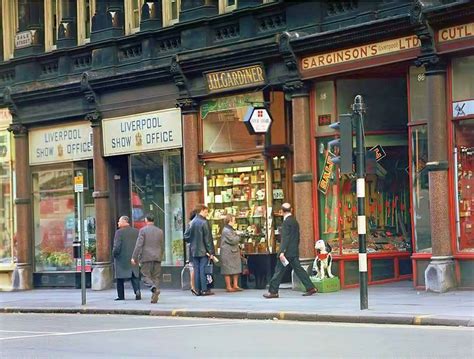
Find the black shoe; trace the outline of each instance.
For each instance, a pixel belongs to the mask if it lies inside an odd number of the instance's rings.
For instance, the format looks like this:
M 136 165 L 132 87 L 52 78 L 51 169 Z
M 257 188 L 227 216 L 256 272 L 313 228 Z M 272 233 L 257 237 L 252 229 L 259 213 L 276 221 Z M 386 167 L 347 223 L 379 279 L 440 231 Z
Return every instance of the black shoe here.
M 200 296 L 201 294 L 197 291 L 193 289 L 191 289 L 192 294 L 196 296 Z
M 135 299 L 137 300 L 141 300 L 141 292 L 138 290 L 135 294 Z
M 116 298 L 113 300 L 118 301 L 126 300 L 123 298 Z

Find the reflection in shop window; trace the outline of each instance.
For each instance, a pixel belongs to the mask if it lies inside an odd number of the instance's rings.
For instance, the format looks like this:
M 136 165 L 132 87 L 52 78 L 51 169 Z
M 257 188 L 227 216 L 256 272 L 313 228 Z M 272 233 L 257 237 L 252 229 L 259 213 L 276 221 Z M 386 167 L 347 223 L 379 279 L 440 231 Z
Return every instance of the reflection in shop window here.
M 263 147 L 264 141 L 264 136 L 260 135 L 250 135 L 243 121 L 249 106 L 263 103 L 263 97 L 262 93 L 251 93 L 242 95 L 230 96 L 203 101 L 200 108 L 200 112 L 203 125 L 203 152 L 225 152 L 254 149 L 257 147 Z
M 73 180 L 73 173 L 72 169 L 61 169 L 35 172 L 33 175 L 33 190 L 34 200 L 33 207 L 34 211 L 35 257 L 35 269 L 37 272 L 48 271 L 71 271 L 75 270 L 75 264 L 73 258 L 73 242 L 76 234 L 75 227 L 75 212 L 74 208 L 75 202 L 72 182 Z
M 453 59 L 452 65 L 453 69 L 452 71 L 453 75 L 453 101 L 470 100 L 474 99 L 474 56 L 465 57 Z
M 13 213 L 12 176 L 12 172 L 10 156 L 10 133 L 6 131 L 0 131 L 0 266 L 5 265 L 11 265 L 13 262 L 12 244 L 13 236 Z
M 412 169 L 413 218 L 415 231 L 414 236 L 416 247 L 416 252 L 425 252 L 430 253 L 432 248 L 431 239 L 430 211 L 429 206 L 429 180 L 426 165 L 428 158 L 428 148 L 427 125 L 422 125 L 411 128 L 412 154 L 412 161 L 411 165 Z
M 463 251 L 474 251 L 474 119 L 460 121 L 455 124 L 455 162 L 456 166 L 455 175 L 457 209 L 456 224 L 456 229 L 458 244 L 458 250 Z
M 131 194 L 132 210 L 132 224 L 135 228 L 139 229 L 145 226 L 145 216 L 149 213 L 153 214 L 155 221 L 155 225 L 162 229 L 164 233 L 165 245 L 164 251 L 165 255 L 163 265 L 184 265 L 183 238 L 182 179 L 181 155 L 179 151 L 163 151 L 154 153 L 145 153 L 131 156 L 132 190 Z

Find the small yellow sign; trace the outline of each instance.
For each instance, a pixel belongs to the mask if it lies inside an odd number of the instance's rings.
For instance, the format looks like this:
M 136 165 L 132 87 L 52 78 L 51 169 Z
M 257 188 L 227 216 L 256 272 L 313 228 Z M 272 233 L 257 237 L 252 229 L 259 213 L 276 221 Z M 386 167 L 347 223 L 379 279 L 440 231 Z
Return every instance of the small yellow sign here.
M 84 186 L 83 187 L 84 181 L 83 176 L 81 175 L 79 176 L 75 176 L 74 179 L 74 190 L 76 193 L 79 192 L 83 192 Z

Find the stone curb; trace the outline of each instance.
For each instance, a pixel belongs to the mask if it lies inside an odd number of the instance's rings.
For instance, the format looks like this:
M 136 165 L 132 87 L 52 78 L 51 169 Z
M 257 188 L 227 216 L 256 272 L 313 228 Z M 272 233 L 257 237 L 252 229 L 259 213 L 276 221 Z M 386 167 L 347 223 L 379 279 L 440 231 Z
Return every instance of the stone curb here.
M 474 327 L 474 319 L 470 318 L 466 319 L 443 317 L 404 315 L 351 315 L 302 313 L 290 312 L 257 312 L 205 310 L 187 310 L 183 309 L 167 310 L 119 309 L 87 308 L 0 308 L 0 313 L 33 313 L 56 314 L 86 314 L 133 315 L 198 318 L 238 319 L 259 320 L 284 320 L 293 321 L 316 322 L 356 323 L 365 324 L 385 324 L 404 325 L 437 326 Z

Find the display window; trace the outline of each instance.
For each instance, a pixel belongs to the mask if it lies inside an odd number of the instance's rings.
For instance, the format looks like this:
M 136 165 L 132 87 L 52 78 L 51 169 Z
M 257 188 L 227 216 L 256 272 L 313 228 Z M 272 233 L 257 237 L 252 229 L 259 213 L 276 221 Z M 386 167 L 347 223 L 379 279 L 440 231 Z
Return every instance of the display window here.
M 245 150 L 251 150 L 257 148 L 263 148 L 264 144 L 264 135 L 250 135 L 243 121 L 249 106 L 263 103 L 263 92 L 242 94 L 206 100 L 201 103 L 200 113 L 203 129 L 203 153 L 231 152 Z
M 77 201 L 73 183 L 74 178 L 80 171 L 84 177 L 84 206 L 85 254 L 87 260 L 95 261 L 96 246 L 95 237 L 95 207 L 92 195 L 93 189 L 92 160 L 83 163 L 71 164 L 61 167 L 35 168 L 32 175 L 33 191 L 33 209 L 35 246 L 34 250 L 35 258 L 35 272 L 64 271 L 78 271 L 78 264 L 73 255 L 73 242 L 79 240 Z
M 132 225 L 139 230 L 145 225 L 145 217 L 148 212 L 155 216 L 155 224 L 164 231 L 165 243 L 165 257 L 162 263 L 169 266 L 184 266 L 184 250 L 182 237 L 183 231 L 183 208 L 181 150 L 163 151 L 130 155 L 131 183 Z
M 357 225 L 357 212 L 356 181 L 355 174 L 341 175 L 339 169 L 331 160 L 338 155 L 338 147 L 329 147 L 329 142 L 334 139 L 329 125 L 337 121 L 335 114 L 351 113 L 355 95 L 362 94 L 367 108 L 363 121 L 367 157 L 366 170 L 366 203 L 367 253 L 411 252 L 411 233 L 408 150 L 408 140 L 406 130 L 408 119 L 406 80 L 402 73 L 391 78 L 350 78 L 324 82 L 315 84 L 316 148 L 319 237 L 330 244 L 335 254 L 345 255 L 358 253 L 359 249 Z M 385 85 L 390 81 L 390 86 Z
M 13 172 L 11 156 L 11 147 L 12 142 L 10 133 L 6 130 L 0 130 L 0 266 L 8 266 L 12 265 L 14 260 L 12 244 L 13 240 L 13 178 Z
M 220 247 L 220 236 L 223 228 L 225 215 L 231 214 L 236 217 L 236 229 L 241 236 L 244 254 L 263 254 L 274 253 L 279 250 L 279 230 L 282 223 L 282 217 L 279 211 L 281 205 L 287 198 L 286 190 L 287 186 L 287 162 L 285 156 L 276 156 L 266 161 L 262 158 L 234 164 L 210 162 L 206 163 L 205 170 L 205 202 L 209 207 L 209 220 L 216 250 Z

